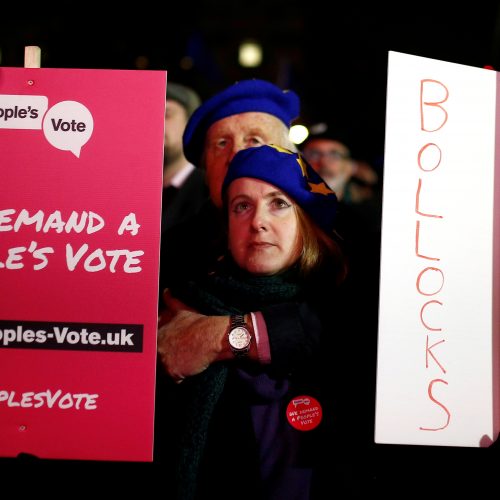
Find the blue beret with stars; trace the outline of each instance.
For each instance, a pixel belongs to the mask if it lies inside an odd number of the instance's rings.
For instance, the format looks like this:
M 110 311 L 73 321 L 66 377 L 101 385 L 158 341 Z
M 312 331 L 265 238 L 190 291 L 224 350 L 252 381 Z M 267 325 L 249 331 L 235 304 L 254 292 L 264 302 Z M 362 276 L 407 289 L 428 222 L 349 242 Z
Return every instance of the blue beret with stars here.
M 272 115 L 279 119 L 288 127 L 299 116 L 300 108 L 300 100 L 297 94 L 291 90 L 283 90 L 269 81 L 258 79 L 249 79 L 236 82 L 205 101 L 191 116 L 186 126 L 183 136 L 183 147 L 186 158 L 197 167 L 201 160 L 206 133 L 212 124 L 227 117 L 248 112 L 260 112 Z
M 264 181 L 277 187 L 293 199 L 312 219 L 318 226 L 330 236 L 334 237 L 335 222 L 338 202 L 335 194 L 320 176 L 306 161 L 300 154 L 274 145 L 263 145 L 242 150 L 237 153 L 230 162 L 223 184 L 222 190 L 223 196 L 231 182 L 238 178 L 247 177 L 258 179 Z

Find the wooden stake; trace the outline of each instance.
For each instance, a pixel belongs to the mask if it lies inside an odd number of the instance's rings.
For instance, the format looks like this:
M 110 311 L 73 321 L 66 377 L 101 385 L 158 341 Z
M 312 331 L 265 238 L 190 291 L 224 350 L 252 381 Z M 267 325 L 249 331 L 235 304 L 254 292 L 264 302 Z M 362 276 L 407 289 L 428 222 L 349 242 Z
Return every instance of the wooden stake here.
M 24 68 L 41 68 L 41 51 L 40 47 L 36 46 L 25 46 L 25 51 Z

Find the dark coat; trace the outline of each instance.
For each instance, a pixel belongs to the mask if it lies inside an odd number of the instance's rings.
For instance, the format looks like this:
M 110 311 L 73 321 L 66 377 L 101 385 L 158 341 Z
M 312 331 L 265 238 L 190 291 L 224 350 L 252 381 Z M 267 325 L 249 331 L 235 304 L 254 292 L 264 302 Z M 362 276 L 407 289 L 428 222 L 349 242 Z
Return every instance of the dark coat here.
M 208 198 L 208 189 L 205 179 L 204 171 L 196 167 L 189 175 L 184 182 L 179 188 L 172 186 L 167 187 L 163 189 L 162 202 L 162 214 L 161 221 L 162 235 L 166 231 L 175 226 L 182 223 L 198 213 Z
M 314 331 L 321 332 L 315 341 L 302 346 L 301 357 L 291 361 L 286 373 L 272 365 L 264 366 L 253 363 L 233 362 L 216 364 L 208 368 L 217 376 L 217 370 L 222 366 L 228 371 L 222 393 L 217 393 L 217 405 L 211 409 L 206 443 L 198 476 L 180 473 L 175 457 L 181 455 L 188 466 L 194 462 L 192 450 L 186 459 L 186 448 L 196 449 L 203 440 L 194 435 L 201 425 L 189 425 L 191 412 L 197 413 L 196 422 L 205 422 L 205 402 L 215 394 L 212 374 L 205 372 L 178 385 L 171 383 L 159 366 L 156 422 L 155 461 L 166 464 L 171 484 L 197 485 L 197 496 L 179 496 L 185 498 L 234 498 L 234 493 L 241 485 L 241 470 L 245 475 L 245 486 L 238 493 L 237 498 L 267 499 L 280 498 L 304 500 L 330 498 L 331 491 L 322 487 L 335 477 L 335 490 L 348 499 L 357 491 L 360 464 L 368 452 L 362 453 L 353 461 L 351 450 L 361 453 L 362 446 L 357 416 L 362 413 L 359 380 L 365 372 L 363 366 L 351 366 L 350 339 L 340 337 L 343 320 L 341 316 L 342 306 L 334 286 L 325 294 L 325 284 L 334 282 L 324 268 L 317 276 L 299 289 L 300 293 L 286 304 L 304 316 L 308 316 Z M 203 293 L 199 294 L 199 284 L 194 287 L 195 293 L 182 294 L 182 286 L 171 288 L 175 295 L 205 314 L 226 312 L 205 306 L 207 298 L 217 297 L 216 307 L 233 308 L 243 313 L 262 308 L 263 304 L 285 305 L 280 298 L 269 300 L 269 294 L 249 296 L 238 282 L 239 274 L 223 281 L 224 288 L 212 285 L 218 271 L 210 274 L 202 285 Z M 324 417 L 318 427 L 306 431 L 294 428 L 288 419 L 287 406 L 302 398 L 317 400 Z M 276 283 L 265 282 L 260 290 L 276 289 Z

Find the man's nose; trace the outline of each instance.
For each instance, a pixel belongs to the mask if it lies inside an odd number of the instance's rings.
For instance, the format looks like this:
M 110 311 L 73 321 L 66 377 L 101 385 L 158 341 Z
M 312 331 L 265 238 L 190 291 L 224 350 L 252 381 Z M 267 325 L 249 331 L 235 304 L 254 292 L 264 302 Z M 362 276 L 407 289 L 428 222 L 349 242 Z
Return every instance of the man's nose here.
M 246 149 L 246 145 L 243 139 L 240 140 L 234 140 L 231 152 L 230 151 L 230 156 L 229 161 L 233 160 L 232 159 L 236 154 L 238 152 L 241 150 Z

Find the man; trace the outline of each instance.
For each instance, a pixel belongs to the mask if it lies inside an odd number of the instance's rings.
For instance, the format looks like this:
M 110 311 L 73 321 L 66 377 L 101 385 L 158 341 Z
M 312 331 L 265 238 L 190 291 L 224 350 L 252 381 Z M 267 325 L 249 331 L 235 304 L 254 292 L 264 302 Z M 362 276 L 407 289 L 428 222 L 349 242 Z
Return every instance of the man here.
M 346 299 L 343 303 L 343 315 L 346 326 L 343 330 L 355 335 L 361 334 L 364 341 L 356 347 L 356 358 L 365 375 L 360 377 L 357 392 L 366 414 L 358 425 L 365 431 L 369 430 L 364 420 L 372 418 L 375 411 L 374 405 L 378 315 L 381 221 L 381 204 L 377 204 L 375 199 L 364 202 L 353 201 L 351 188 L 355 174 L 355 164 L 350 151 L 340 133 L 328 128 L 324 130 L 311 133 L 301 145 L 301 151 L 305 158 L 336 194 L 339 201 L 336 223 L 336 231 L 342 243 L 343 249 L 348 262 L 349 271 L 348 278 L 344 284 L 343 294 Z M 371 441 L 372 437 L 367 431 L 366 441 Z
M 163 193 L 162 204 L 162 233 L 168 229 L 197 213 L 205 201 L 208 193 L 203 172 L 187 160 L 183 151 L 182 137 L 188 120 L 194 111 L 199 107 L 201 100 L 195 91 L 183 85 L 168 81 L 167 88 L 165 118 L 164 147 Z
M 359 231 L 362 236 L 368 236 L 372 233 L 380 233 L 381 227 L 381 194 L 378 188 L 378 175 L 368 162 L 353 159 L 350 151 L 346 144 L 340 140 L 338 135 L 326 128 L 324 131 L 311 133 L 301 145 L 301 152 L 311 165 L 327 183 L 336 194 L 341 203 L 341 224 L 344 223 L 344 216 L 348 219 L 341 230 L 348 231 Z
M 304 156 L 315 170 L 319 173 L 329 186 L 336 194 L 339 200 L 343 198 L 345 193 L 346 188 L 353 174 L 353 161 L 348 147 L 343 143 L 327 134 L 324 133 L 320 134 L 311 134 L 301 146 L 301 150 Z

